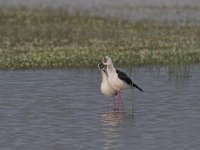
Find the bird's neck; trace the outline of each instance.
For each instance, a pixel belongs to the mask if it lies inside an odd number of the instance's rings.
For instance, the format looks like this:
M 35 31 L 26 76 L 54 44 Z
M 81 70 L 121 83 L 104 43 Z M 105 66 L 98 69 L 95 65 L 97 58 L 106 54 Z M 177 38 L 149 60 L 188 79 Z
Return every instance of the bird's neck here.
M 102 76 L 102 80 L 104 83 L 107 79 L 107 76 L 105 72 L 103 71 L 101 71 Z
M 111 64 L 110 66 L 109 64 L 107 71 L 110 73 L 115 73 L 116 71 L 116 69 L 115 69 L 113 64 Z

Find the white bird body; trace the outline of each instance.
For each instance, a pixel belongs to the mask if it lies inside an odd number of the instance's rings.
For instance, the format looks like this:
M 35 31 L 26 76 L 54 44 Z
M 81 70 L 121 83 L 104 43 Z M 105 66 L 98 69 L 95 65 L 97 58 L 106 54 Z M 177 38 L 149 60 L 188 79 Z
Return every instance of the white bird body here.
M 114 106 L 116 110 L 115 98 L 116 93 L 117 94 L 116 90 L 114 90 L 111 86 L 108 81 L 108 76 L 106 71 L 103 65 L 104 64 L 98 64 L 98 67 L 101 72 L 102 78 L 101 86 L 100 87 L 101 93 L 107 97 L 107 109 L 108 107 L 108 98 L 109 96 L 113 96 L 114 102 Z
M 108 77 L 105 72 L 101 70 L 102 78 L 102 80 L 100 89 L 102 94 L 108 97 L 111 96 L 115 95 L 117 93 L 115 91 L 109 83 L 108 81 Z
M 109 65 L 111 66 L 107 66 L 106 70 L 108 75 L 108 82 L 114 90 L 118 92 L 122 90 L 126 89 L 130 87 L 127 83 L 126 85 L 125 82 L 119 79 L 118 75 L 116 71 L 116 70 L 113 65 Z

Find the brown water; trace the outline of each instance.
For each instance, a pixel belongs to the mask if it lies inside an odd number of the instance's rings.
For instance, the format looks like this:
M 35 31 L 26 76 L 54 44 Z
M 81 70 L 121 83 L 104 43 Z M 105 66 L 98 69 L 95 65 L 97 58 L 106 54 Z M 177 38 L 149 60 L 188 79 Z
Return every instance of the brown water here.
M 44 150 L 57 149 L 63 150 L 70 149 L 109 149 L 107 150 L 125 149 L 156 150 L 154 149 L 200 150 L 200 94 L 199 90 L 200 86 L 200 67 L 197 65 L 192 65 L 179 74 L 175 68 L 161 67 L 121 69 L 129 74 L 134 80 L 139 85 L 146 91 L 142 93 L 136 90 L 132 94 L 130 90 L 122 92 L 122 98 L 125 104 L 125 113 L 114 113 L 112 109 L 112 98 L 110 98 L 109 111 L 106 111 L 106 101 L 99 91 L 101 77 L 97 70 L 49 70 L 44 71 L 40 70 L 30 71 L 0 71 L 0 115 L 0 149 L 5 150 L 11 150 L 15 149 L 26 150 L 33 150 L 40 149 Z M 132 100 L 134 100 L 134 117 L 132 118 L 130 114 Z

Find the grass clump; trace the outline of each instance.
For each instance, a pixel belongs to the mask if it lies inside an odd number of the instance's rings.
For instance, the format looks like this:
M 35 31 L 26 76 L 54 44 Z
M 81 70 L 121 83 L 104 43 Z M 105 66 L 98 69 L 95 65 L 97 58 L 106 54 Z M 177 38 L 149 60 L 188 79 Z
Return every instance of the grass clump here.
M 0 69 L 17 69 L 50 68 L 79 67 L 95 67 L 104 55 L 110 55 L 117 64 L 125 66 L 130 65 L 158 65 L 198 63 L 200 62 L 200 40 L 200 26 L 167 24 L 156 22 L 150 22 L 146 21 L 134 22 L 125 21 L 112 18 L 104 18 L 86 15 L 81 15 L 78 13 L 72 15 L 63 10 L 53 10 L 49 9 L 41 10 L 31 10 L 24 8 L 17 9 L 14 8 L 10 9 L 0 9 Z

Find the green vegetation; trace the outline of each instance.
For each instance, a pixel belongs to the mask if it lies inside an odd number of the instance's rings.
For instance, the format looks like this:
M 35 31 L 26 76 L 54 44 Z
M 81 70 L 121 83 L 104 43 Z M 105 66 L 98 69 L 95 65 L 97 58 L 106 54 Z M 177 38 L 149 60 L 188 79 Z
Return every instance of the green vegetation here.
M 111 18 L 104 18 L 86 15 L 82 15 L 78 12 L 72 15 L 62 10 L 53 10 L 49 9 L 41 10 L 29 10 L 25 8 L 13 9 L 0 9 L 0 69 L 18 69 L 41 68 L 53 68 L 76 67 L 96 67 L 97 63 L 101 60 L 103 56 L 107 55 L 111 56 L 116 63 L 121 66 L 134 65 L 157 65 L 164 64 L 168 65 L 179 64 L 200 63 L 200 25 L 177 25 L 154 22 L 142 21 L 133 23 L 133 22 Z

